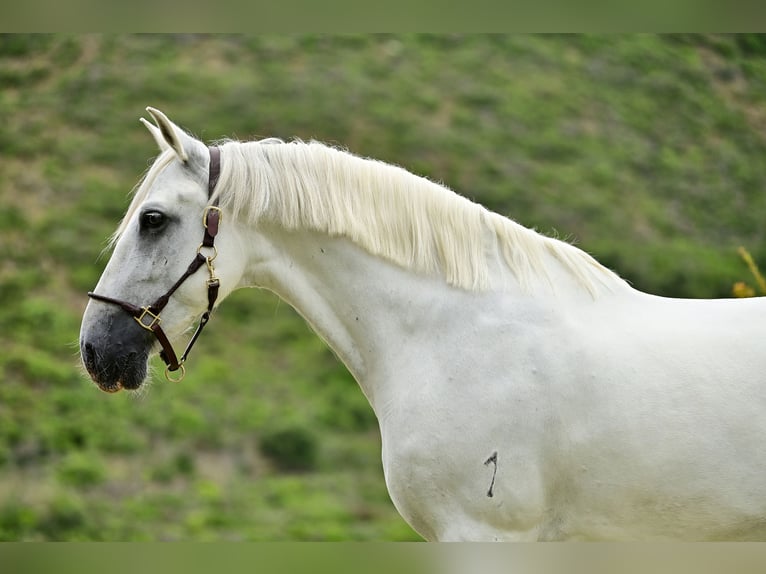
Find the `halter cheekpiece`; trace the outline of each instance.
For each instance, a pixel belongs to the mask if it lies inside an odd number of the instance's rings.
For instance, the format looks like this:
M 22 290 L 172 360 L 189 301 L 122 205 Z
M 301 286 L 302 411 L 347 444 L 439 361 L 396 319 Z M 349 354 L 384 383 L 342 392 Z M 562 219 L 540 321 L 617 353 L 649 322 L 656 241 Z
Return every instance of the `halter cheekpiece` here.
M 93 299 L 119 306 L 136 320 L 140 326 L 153 333 L 162 348 L 160 356 L 166 365 L 165 377 L 172 382 L 180 382 L 185 376 L 184 364 L 192 348 L 209 319 L 218 296 L 220 281 L 216 276 L 213 263 L 218 254 L 214 241 L 219 229 L 222 216 L 217 200 L 205 208 L 202 219 L 204 230 L 203 240 L 197 249 L 196 256 L 181 277 L 171 286 L 169 290 L 150 305 L 141 307 L 125 301 L 89 292 L 88 296 Z M 208 306 L 201 318 L 196 330 L 179 360 L 168 338 L 162 329 L 160 314 L 175 291 L 191 276 L 199 270 L 204 264 L 207 268 L 209 276 L 207 283 Z M 208 199 L 212 198 L 220 173 L 220 148 L 213 146 L 208 148 L 210 156 L 208 188 Z M 171 373 L 180 370 L 180 375 L 174 378 Z

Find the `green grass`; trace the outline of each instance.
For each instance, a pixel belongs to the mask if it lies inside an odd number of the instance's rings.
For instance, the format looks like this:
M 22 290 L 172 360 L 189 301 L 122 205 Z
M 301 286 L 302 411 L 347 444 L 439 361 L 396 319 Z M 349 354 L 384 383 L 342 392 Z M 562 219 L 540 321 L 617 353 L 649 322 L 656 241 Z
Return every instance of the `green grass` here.
M 0 540 L 418 540 L 392 506 L 385 489 L 376 421 L 358 386 L 294 311 L 266 292 L 237 292 L 222 306 L 191 361 L 187 380 L 176 386 L 157 379 L 141 397 L 100 394 L 81 373 L 75 349 L 81 314 L 106 260 L 98 256 L 128 203 L 128 193 L 157 152 L 137 120 L 147 105 L 157 106 L 203 139 L 271 137 L 321 139 L 423 174 L 528 226 L 568 237 L 646 292 L 683 297 L 728 297 L 733 283 L 749 276 L 735 249 L 744 244 L 761 263 L 766 257 L 766 43 L 762 36 L 394 36 L 0 35 L 0 349 Z

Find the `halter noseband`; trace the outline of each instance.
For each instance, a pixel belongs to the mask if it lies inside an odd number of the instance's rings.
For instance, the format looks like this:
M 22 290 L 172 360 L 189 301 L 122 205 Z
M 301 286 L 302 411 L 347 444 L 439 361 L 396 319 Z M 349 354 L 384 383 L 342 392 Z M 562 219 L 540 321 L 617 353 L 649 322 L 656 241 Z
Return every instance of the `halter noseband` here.
M 192 348 L 209 319 L 218 295 L 220 283 L 215 274 L 213 262 L 217 256 L 217 250 L 214 243 L 222 216 L 217 200 L 204 209 L 203 216 L 204 236 L 194 259 L 183 274 L 169 290 L 149 306 L 141 307 L 125 301 L 97 294 L 93 292 L 87 292 L 90 298 L 119 306 L 130 315 L 144 328 L 153 333 L 163 349 L 159 355 L 166 364 L 165 377 L 172 382 L 180 382 L 185 376 L 184 364 Z M 179 287 L 203 265 L 207 266 L 209 277 L 207 284 L 208 306 L 201 318 L 196 330 L 179 360 L 168 338 L 160 326 L 161 321 L 160 314 L 168 303 L 170 298 Z M 212 198 L 220 173 L 220 149 L 216 147 L 209 147 L 210 158 L 208 188 L 208 198 Z M 176 378 L 171 377 L 170 373 L 180 369 L 180 375 Z M 211 254 L 206 256 L 202 253 L 202 249 L 212 250 Z

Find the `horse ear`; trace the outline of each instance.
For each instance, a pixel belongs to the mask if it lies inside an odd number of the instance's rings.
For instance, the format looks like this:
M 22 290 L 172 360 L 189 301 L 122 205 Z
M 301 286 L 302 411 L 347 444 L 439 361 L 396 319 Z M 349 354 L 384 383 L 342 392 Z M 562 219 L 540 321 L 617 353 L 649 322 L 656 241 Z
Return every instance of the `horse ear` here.
M 173 149 L 182 162 L 188 163 L 191 150 L 199 143 L 186 133 L 167 118 L 163 112 L 151 107 L 146 108 L 158 127 L 153 126 L 144 120 L 144 122 L 162 150 L 169 148 Z
M 145 119 L 146 118 L 141 117 L 140 120 L 148 130 L 150 132 L 161 151 L 169 150 L 169 146 L 163 137 L 161 131 L 156 126 Z

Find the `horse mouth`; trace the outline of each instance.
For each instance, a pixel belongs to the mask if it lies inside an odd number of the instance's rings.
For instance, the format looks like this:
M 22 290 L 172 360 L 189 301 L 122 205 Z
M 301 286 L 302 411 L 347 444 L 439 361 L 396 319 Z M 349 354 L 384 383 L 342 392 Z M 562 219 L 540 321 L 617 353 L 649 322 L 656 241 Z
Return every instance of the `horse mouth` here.
M 140 369 L 141 373 L 134 375 L 124 375 L 120 378 L 115 380 L 107 377 L 97 377 L 89 372 L 90 378 L 100 391 L 111 394 L 124 390 L 129 391 L 136 391 L 143 383 L 145 378 L 142 373 L 146 370 Z
M 82 363 L 91 379 L 101 391 L 112 394 L 123 390 L 137 390 L 143 383 L 146 378 L 148 353 L 146 350 L 138 351 L 131 351 L 121 355 L 113 355 L 109 356 L 105 353 L 99 353 L 92 344 L 86 343 L 80 347 Z

